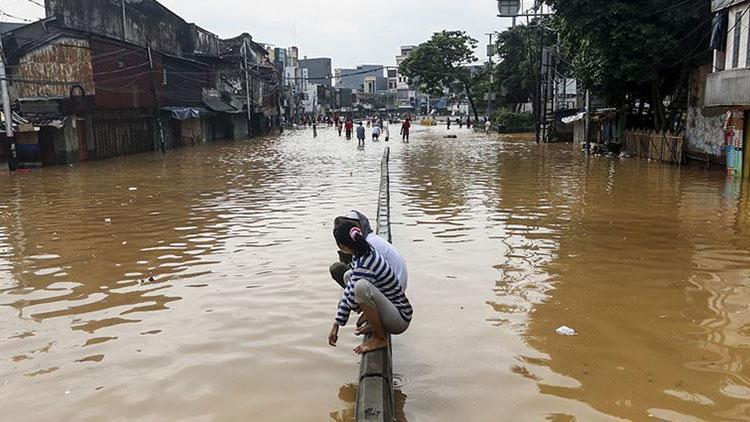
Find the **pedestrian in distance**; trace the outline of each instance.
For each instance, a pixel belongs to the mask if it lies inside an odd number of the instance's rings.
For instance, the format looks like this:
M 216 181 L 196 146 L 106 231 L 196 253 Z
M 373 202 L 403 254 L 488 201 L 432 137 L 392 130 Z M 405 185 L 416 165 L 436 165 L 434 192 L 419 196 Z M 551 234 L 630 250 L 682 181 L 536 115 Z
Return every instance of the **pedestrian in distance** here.
M 447 130 L 450 130 L 451 126 L 451 121 L 450 116 L 447 120 Z
M 381 134 L 381 129 L 379 126 L 375 125 L 372 129 L 372 141 L 375 142 L 379 142 L 380 132 Z
M 467 129 L 471 129 L 472 122 L 470 117 L 467 117 L 467 120 L 466 125 Z
M 337 218 L 334 224 L 333 236 L 341 253 L 352 255 L 351 274 L 339 303 L 335 321 L 328 336 L 329 346 L 336 347 L 338 340 L 339 329 L 347 324 L 352 311 L 361 312 L 363 325 L 355 331 L 357 335 L 371 334 L 371 338 L 355 348 L 354 352 L 361 355 L 377 350 L 389 348 L 388 335 L 398 335 L 404 333 L 409 327 L 412 319 L 413 309 L 396 273 L 385 258 L 367 241 L 367 237 L 357 223 L 345 218 Z
M 353 121 L 352 120 L 348 118 L 345 123 L 345 126 L 346 140 L 351 140 L 352 138 L 353 131 L 354 127 Z
M 409 118 L 407 117 L 402 124 L 401 130 L 402 140 L 403 142 L 408 143 L 410 134 L 411 122 Z
M 359 124 L 356 130 L 357 130 L 357 134 L 358 144 L 359 147 L 364 147 L 365 145 L 365 129 L 363 125 L 363 122 L 359 122 Z
M 390 135 L 389 134 L 389 125 L 386 123 L 383 127 L 384 134 L 385 138 L 385 142 L 389 142 Z
M 316 138 L 317 138 L 317 121 L 318 120 L 314 119 L 312 121 L 313 137 Z
M 459 126 L 459 129 L 462 129 L 463 127 L 463 121 L 460 117 L 456 119 Z

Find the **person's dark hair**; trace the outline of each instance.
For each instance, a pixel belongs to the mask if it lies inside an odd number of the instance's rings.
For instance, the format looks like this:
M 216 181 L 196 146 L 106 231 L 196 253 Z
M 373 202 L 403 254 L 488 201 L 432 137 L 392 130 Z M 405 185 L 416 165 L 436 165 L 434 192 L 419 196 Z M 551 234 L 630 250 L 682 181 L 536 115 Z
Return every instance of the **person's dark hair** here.
M 362 232 L 362 229 L 352 220 L 340 217 L 334 221 L 334 226 L 333 235 L 338 245 L 345 246 L 352 249 L 355 257 L 362 257 L 370 254 L 372 250 L 370 246 Z

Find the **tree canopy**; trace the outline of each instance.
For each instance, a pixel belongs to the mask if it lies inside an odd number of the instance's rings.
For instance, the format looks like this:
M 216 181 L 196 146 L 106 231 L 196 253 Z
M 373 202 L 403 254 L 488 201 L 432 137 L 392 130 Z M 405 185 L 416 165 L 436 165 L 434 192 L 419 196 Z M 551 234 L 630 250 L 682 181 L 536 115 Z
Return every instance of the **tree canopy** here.
M 445 91 L 457 83 L 464 87 L 474 110 L 475 117 L 479 119 L 471 92 L 471 73 L 467 66 L 477 61 L 474 51 L 479 42 L 462 31 L 444 31 L 436 33 L 427 41 L 416 47 L 401 64 L 399 69 L 401 73 L 411 79 L 412 83 L 420 87 L 422 91 L 431 95 L 442 96 Z
M 709 60 L 708 39 L 710 35 L 710 2 L 703 0 L 607 0 L 543 0 L 555 10 L 555 16 L 551 24 L 560 31 L 564 51 L 575 77 L 598 96 L 617 106 L 631 105 L 634 99 L 646 100 L 654 106 L 654 125 L 661 129 L 665 126 L 664 101 L 667 97 L 678 98 L 684 94 L 688 72 L 699 64 Z

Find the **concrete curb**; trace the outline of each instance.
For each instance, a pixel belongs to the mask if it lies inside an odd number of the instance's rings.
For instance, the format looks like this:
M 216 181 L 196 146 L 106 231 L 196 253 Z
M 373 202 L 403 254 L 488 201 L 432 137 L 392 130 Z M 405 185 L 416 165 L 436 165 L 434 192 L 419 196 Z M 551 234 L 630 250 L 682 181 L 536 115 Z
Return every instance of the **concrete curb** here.
M 361 422 L 369 421 L 390 422 L 394 421 L 394 400 L 392 366 L 392 352 L 390 346 L 389 349 L 372 352 L 363 356 L 360 368 L 359 379 L 359 387 L 357 391 L 356 412 L 356 421 Z M 392 236 L 390 222 L 389 158 L 390 150 L 386 147 L 381 164 L 381 179 L 378 209 L 376 234 L 392 243 Z

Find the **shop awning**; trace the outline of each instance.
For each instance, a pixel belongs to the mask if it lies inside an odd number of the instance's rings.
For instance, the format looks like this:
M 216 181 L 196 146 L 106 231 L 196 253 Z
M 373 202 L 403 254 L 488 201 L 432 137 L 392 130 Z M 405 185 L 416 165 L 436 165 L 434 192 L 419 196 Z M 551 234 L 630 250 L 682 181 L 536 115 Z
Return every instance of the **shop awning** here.
M 561 121 L 566 124 L 572 124 L 576 122 L 584 120 L 586 118 L 587 112 L 583 111 L 585 112 L 580 112 L 574 115 L 562 118 Z
M 216 112 L 231 113 L 237 113 L 242 111 L 231 105 L 225 102 L 221 98 L 215 97 L 204 97 L 203 102 L 209 109 Z

